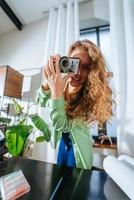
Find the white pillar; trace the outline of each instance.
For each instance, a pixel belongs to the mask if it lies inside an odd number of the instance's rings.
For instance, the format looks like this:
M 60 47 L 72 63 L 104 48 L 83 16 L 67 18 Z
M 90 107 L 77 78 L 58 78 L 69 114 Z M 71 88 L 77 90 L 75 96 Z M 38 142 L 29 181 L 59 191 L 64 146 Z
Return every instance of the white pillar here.
M 74 14 L 75 28 L 75 41 L 79 40 L 80 31 L 79 30 L 79 4 L 78 0 L 74 0 Z
M 66 29 L 66 25 L 65 23 L 66 15 L 64 6 L 61 3 L 58 8 L 58 12 L 57 27 L 56 34 L 55 49 L 55 53 L 57 53 L 61 55 L 65 55 L 65 47 L 66 39 L 65 41 Z
M 126 122 L 126 111 L 127 91 L 127 70 L 126 65 L 127 67 L 126 54 L 126 44 L 125 37 L 124 22 L 124 18 L 123 1 L 121 0 L 115 1 L 117 0 L 110 0 L 110 28 L 111 38 L 112 50 L 111 55 L 112 57 L 111 61 L 111 65 L 114 70 L 114 79 L 116 90 L 117 100 L 117 118 L 119 122 L 118 130 L 117 131 L 117 135 L 118 149 L 120 152 L 120 148 L 121 142 L 120 144 L 121 139 L 124 134 L 124 129 Z

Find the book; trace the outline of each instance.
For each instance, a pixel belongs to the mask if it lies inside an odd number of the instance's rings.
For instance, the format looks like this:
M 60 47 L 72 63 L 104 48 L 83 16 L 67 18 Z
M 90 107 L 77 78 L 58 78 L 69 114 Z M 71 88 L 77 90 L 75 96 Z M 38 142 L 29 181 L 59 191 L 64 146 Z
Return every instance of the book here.
M 23 170 L 18 170 L 18 171 L 11 173 L 1 177 L 0 180 L 0 184 L 1 196 L 2 200 L 14 200 L 30 191 L 30 186 L 25 177 L 22 171 Z

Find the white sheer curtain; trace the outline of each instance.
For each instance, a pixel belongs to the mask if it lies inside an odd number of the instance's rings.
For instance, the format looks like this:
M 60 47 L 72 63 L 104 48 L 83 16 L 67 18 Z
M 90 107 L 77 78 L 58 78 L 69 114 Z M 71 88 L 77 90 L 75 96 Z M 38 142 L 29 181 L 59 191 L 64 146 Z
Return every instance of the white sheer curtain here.
M 75 41 L 79 39 L 80 32 L 79 29 L 79 4 L 78 0 L 74 0 L 74 17 L 75 25 L 74 30 L 75 28 Z
M 56 37 L 55 32 L 57 25 L 57 12 L 55 8 L 51 8 L 49 15 L 48 25 L 47 30 L 46 42 L 45 47 L 44 59 L 44 63 L 46 63 L 48 59 L 49 56 L 54 54 L 55 42 Z
M 57 53 L 61 55 L 64 55 L 65 53 L 65 47 L 66 31 L 66 12 L 65 8 L 63 4 L 60 4 L 58 8 L 58 12 L 57 25 L 56 33 L 55 46 L 55 53 Z
M 73 11 L 72 2 L 70 1 L 68 1 L 67 6 L 67 13 L 66 28 L 66 52 L 67 50 L 70 45 L 74 40 L 74 22 Z
M 134 33 L 134 0 L 120 0 L 118 1 L 114 0 L 110 0 L 110 20 L 111 42 L 112 46 L 111 59 L 111 66 L 113 66 L 114 76 L 114 81 L 116 85 L 117 97 L 117 108 L 118 128 L 117 132 L 118 152 L 119 154 L 126 153 L 126 154 L 134 156 L 134 148 L 132 142 L 134 139 L 134 108 L 133 104 L 134 100 L 134 94 L 132 91 L 132 85 L 134 85 L 134 76 L 133 78 L 134 70 L 134 39 L 133 35 Z
M 45 49 L 45 53 L 44 62 L 46 63 L 47 60 L 49 56 L 54 54 L 55 53 L 62 54 L 60 55 L 65 55 L 71 43 L 79 39 L 79 4 L 78 0 L 68 0 L 67 5 L 60 4 L 56 10 L 56 8 L 52 8 L 50 11 L 49 16 L 48 27 L 46 40 Z
M 69 0 L 66 6 L 62 4 L 58 5 L 58 9 L 53 8 L 50 10 L 49 17 L 47 34 L 46 41 L 45 50 L 44 63 L 46 63 L 50 55 L 57 53 L 61 55 L 65 55 L 67 51 L 68 48 L 72 42 L 79 39 L 79 7 L 78 0 Z M 32 157 L 33 159 L 42 160 L 48 162 L 56 163 L 57 152 L 58 151 L 51 148 L 51 144 L 49 143 L 44 142 L 42 143 L 35 143 L 33 152 Z M 41 117 L 43 117 L 46 122 L 49 126 L 52 131 L 53 131 L 52 123 L 49 117 L 50 115 L 51 110 L 49 108 L 45 108 L 39 107 L 38 112 Z
M 67 13 L 66 28 L 66 53 L 71 43 L 79 39 L 79 5 L 78 0 L 70 1 L 72 0 L 68 1 L 67 6 Z

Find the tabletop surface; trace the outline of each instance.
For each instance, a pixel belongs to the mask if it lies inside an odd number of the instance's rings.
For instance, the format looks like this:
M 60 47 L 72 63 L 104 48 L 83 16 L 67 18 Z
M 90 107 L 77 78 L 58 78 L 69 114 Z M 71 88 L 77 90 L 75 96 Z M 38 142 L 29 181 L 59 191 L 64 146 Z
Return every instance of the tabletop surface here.
M 130 200 L 125 194 L 108 176 L 105 172 L 99 172 L 99 171 L 68 168 L 63 166 L 61 167 L 57 165 L 44 162 L 26 159 L 18 158 L 14 158 L 16 159 L 11 159 L 4 161 L 0 163 L 0 177 L 7 174 L 21 169 L 23 172 L 31 188 L 30 192 L 26 194 L 19 198 L 21 200 L 51 200 L 55 199 L 60 200 L 99 200 L 119 200 L 121 199 L 126 200 Z

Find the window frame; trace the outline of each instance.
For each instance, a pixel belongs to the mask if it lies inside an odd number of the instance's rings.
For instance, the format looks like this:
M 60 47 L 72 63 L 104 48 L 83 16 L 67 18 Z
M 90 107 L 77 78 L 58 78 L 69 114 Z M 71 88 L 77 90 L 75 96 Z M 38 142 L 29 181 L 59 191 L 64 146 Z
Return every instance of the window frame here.
M 100 46 L 100 29 L 104 28 L 108 30 L 110 30 L 110 25 L 108 24 L 106 25 L 94 27 L 92 27 L 81 29 L 80 30 L 80 35 L 82 35 L 82 33 L 87 32 L 87 33 L 93 30 L 95 30 L 96 36 L 97 41 L 96 39 L 97 43 L 97 45 Z

